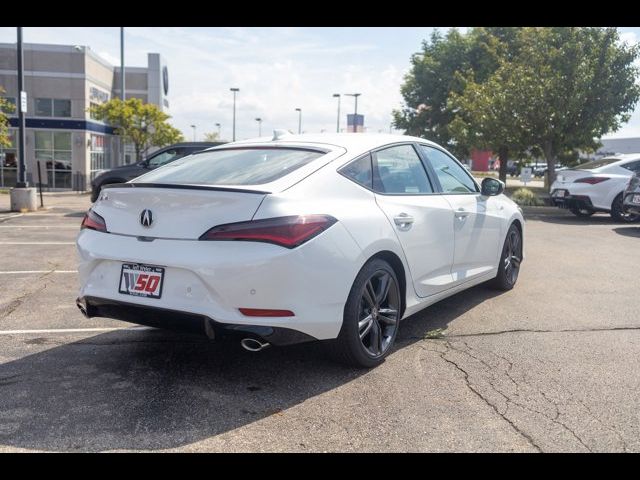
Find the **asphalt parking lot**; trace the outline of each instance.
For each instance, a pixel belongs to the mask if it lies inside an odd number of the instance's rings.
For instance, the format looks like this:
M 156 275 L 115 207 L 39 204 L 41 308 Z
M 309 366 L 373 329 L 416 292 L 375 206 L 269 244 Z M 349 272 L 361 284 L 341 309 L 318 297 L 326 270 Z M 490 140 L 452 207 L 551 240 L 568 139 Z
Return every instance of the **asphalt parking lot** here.
M 394 351 L 383 365 L 370 371 L 347 368 L 326 359 L 320 344 L 269 349 L 253 354 L 238 346 L 104 319 L 85 319 L 76 308 L 77 279 L 74 240 L 89 201 L 87 195 L 47 195 L 48 211 L 29 214 L 0 213 L 0 451 L 346 451 L 609 452 L 640 451 L 640 297 L 638 290 L 640 259 L 640 225 L 618 225 L 603 214 L 584 220 L 548 208 L 527 216 L 526 256 L 516 288 L 504 294 L 479 286 L 438 303 L 403 322 Z M 8 208 L 8 195 L 0 195 L 0 212 Z

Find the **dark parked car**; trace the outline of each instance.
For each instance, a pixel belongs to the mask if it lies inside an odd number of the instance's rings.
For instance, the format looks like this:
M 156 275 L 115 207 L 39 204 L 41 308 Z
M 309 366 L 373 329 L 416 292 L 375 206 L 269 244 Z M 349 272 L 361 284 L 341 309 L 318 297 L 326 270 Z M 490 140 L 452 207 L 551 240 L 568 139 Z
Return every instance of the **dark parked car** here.
M 108 170 L 102 172 L 91 181 L 92 188 L 91 199 L 92 203 L 96 201 L 103 185 L 126 182 L 156 168 L 193 153 L 222 144 L 223 142 L 184 142 L 164 147 L 148 156 L 145 160 L 135 164 L 121 166 Z
M 624 202 L 623 204 L 625 209 L 628 213 L 640 215 L 640 173 L 636 172 L 631 178 L 624 193 Z

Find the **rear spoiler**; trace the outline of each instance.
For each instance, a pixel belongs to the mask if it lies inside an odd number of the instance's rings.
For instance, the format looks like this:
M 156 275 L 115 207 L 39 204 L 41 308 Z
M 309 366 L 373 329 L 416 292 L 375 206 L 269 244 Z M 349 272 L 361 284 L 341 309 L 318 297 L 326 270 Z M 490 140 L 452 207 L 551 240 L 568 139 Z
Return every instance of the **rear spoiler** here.
M 257 194 L 265 195 L 273 192 L 253 189 L 245 189 L 207 185 L 195 184 L 181 184 L 159 183 L 145 183 L 141 182 L 139 183 L 122 183 L 108 184 L 103 186 L 102 189 L 115 188 L 152 188 L 175 189 L 204 190 L 230 192 Z

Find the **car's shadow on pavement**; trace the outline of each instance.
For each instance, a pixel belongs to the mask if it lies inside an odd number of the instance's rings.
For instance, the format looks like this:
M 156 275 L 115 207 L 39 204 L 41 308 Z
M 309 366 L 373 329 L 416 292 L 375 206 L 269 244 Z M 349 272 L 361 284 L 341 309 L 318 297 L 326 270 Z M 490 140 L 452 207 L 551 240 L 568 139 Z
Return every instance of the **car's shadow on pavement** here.
M 161 330 L 130 330 L 105 333 L 67 344 L 55 336 L 38 338 L 17 336 L 11 339 L 7 349 L 21 352 L 26 348 L 50 348 L 0 365 L 0 445 L 49 451 L 97 451 L 123 449 L 149 450 L 180 447 L 224 433 L 255 422 L 354 380 L 368 371 L 346 367 L 331 360 L 320 342 L 281 348 L 268 348 L 255 354 L 242 350 L 236 342 L 211 342 L 203 337 L 183 335 Z M 414 315 L 402 323 L 395 350 L 401 349 L 423 338 L 427 332 L 444 327 L 455 318 L 499 293 L 479 286 L 449 298 Z
M 640 238 L 640 224 L 635 225 L 637 226 L 632 226 L 613 228 L 615 229 L 612 230 L 621 235 L 626 236 Z
M 549 223 L 567 225 L 624 225 L 626 224 L 613 220 L 609 214 L 595 214 L 590 217 L 580 217 L 570 214 L 558 213 L 560 214 L 538 214 L 540 215 L 533 214 L 525 216 L 526 220 L 535 220 Z M 633 222 L 627 225 L 635 225 Z

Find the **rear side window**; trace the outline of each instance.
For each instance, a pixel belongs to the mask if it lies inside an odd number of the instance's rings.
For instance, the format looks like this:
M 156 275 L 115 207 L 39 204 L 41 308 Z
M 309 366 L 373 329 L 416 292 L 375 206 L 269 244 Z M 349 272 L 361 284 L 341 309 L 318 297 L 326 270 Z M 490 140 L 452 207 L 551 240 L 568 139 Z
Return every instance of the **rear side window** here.
M 621 166 L 626 169 L 636 173 L 640 172 L 640 161 L 636 161 L 621 165 Z
M 372 189 L 372 179 L 371 156 L 368 154 L 344 166 L 340 171 L 343 175 L 355 182 L 367 188 Z
M 277 180 L 324 155 L 323 151 L 287 148 L 238 148 L 232 149 L 203 152 L 197 155 L 183 157 L 138 178 L 135 182 L 152 183 L 230 185 L 255 185 L 267 183 Z
M 373 157 L 373 187 L 376 192 L 390 194 L 416 194 L 433 193 L 433 189 L 420 159 L 412 145 L 399 145 L 374 152 Z

